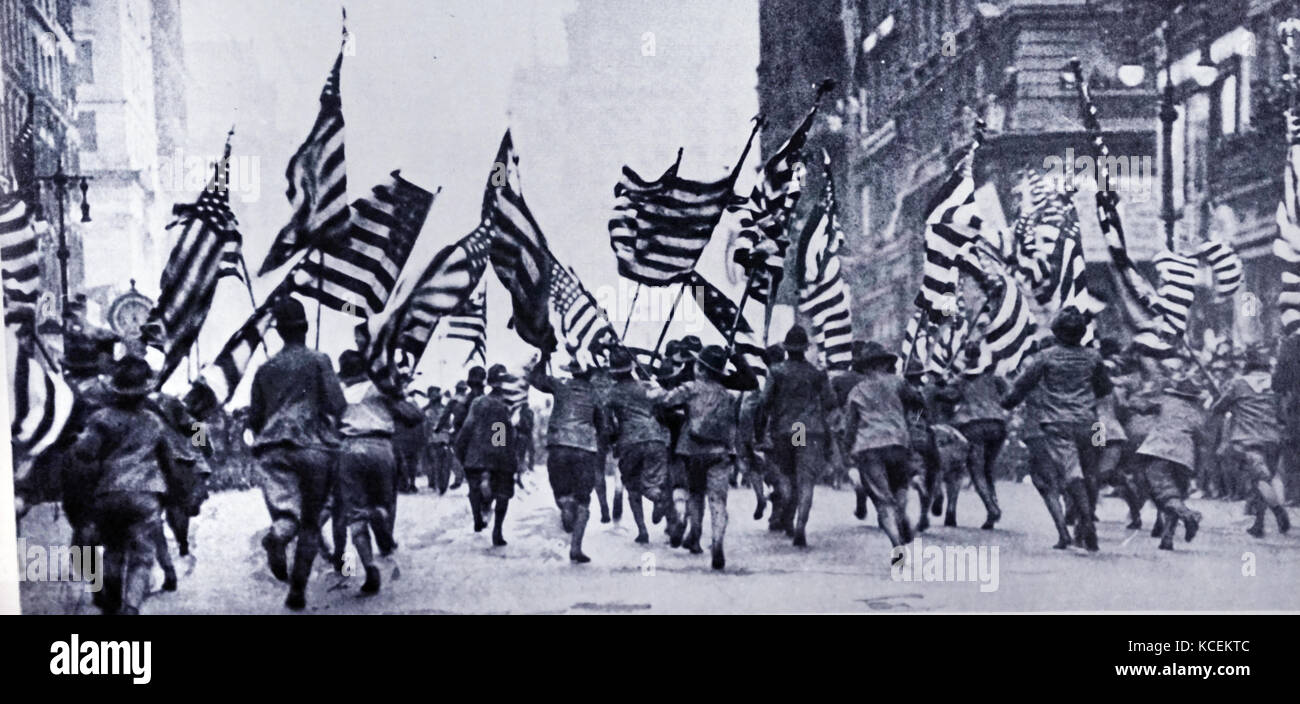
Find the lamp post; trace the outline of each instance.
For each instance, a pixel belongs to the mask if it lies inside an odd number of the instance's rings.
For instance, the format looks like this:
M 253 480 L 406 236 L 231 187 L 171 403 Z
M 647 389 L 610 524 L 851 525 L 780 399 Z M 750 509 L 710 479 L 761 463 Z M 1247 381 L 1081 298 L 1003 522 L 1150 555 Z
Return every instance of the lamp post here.
M 64 171 L 61 153 L 56 171 L 48 176 L 38 176 L 36 180 L 52 183 L 58 200 L 59 215 L 58 248 L 56 255 L 59 261 L 60 275 L 61 311 L 61 321 L 67 310 L 69 297 L 67 264 L 70 254 L 67 243 L 66 232 L 66 207 L 69 185 L 77 181 L 77 187 L 81 192 L 81 223 L 91 223 L 89 203 L 86 198 L 88 183 L 93 177 L 77 174 L 69 174 Z M 66 334 L 66 325 L 63 326 Z
M 1173 126 L 1178 117 L 1178 111 L 1175 105 L 1175 97 L 1171 66 L 1166 47 L 1166 60 L 1165 64 L 1166 80 L 1162 95 L 1159 116 L 1162 126 L 1162 158 L 1161 171 L 1162 201 L 1161 218 L 1164 224 L 1166 248 L 1172 250 L 1174 242 L 1174 227 L 1178 216 L 1173 205 L 1173 156 L 1172 152 Z

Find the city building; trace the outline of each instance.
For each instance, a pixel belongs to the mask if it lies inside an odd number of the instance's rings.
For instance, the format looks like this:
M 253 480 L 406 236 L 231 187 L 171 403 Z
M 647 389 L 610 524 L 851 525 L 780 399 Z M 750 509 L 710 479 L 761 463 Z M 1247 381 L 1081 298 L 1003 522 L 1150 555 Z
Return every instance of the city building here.
M 78 66 L 76 125 L 80 135 L 81 167 L 92 178 L 93 221 L 82 229 L 86 260 L 97 262 L 86 270 L 83 286 L 91 302 L 106 306 L 134 280 L 139 291 L 154 297 L 170 239 L 165 229 L 176 194 L 169 184 L 160 183 L 160 155 L 169 155 L 186 133 L 183 90 L 186 83 L 181 34 L 180 3 L 175 0 L 81 0 L 74 5 L 73 17 L 77 40 Z
M 14 171 L 14 143 L 30 115 L 33 126 L 32 146 L 35 176 L 48 176 L 54 173 L 61 162 L 66 171 L 75 173 L 79 167 L 75 118 L 75 75 L 77 56 L 72 17 L 73 0 L 0 0 L 0 175 L 0 188 L 11 189 L 18 185 Z M 41 285 L 52 305 L 41 305 L 42 316 L 57 318 L 60 288 L 57 231 L 58 203 L 53 190 L 46 184 L 39 192 L 41 220 L 36 225 L 41 247 Z M 70 255 L 68 265 L 70 289 L 80 286 L 82 272 L 78 218 L 70 214 L 67 223 Z M 78 197 L 73 195 L 68 203 L 74 213 Z
M 1060 74 L 1071 57 L 1079 57 L 1091 84 L 1109 147 L 1114 154 L 1156 157 L 1158 100 L 1154 73 L 1132 88 L 1116 79 L 1126 46 L 1115 46 L 1116 27 L 1126 26 L 1130 35 L 1159 24 L 1157 13 L 1134 10 L 1130 3 L 1077 0 L 761 0 L 760 106 L 773 126 L 762 145 L 769 154 L 796 123 L 811 82 L 827 77 L 839 79 L 834 99 L 809 141 L 827 148 L 837 160 L 837 190 L 846 238 L 845 268 L 852 287 L 855 333 L 891 344 L 900 340 L 922 276 L 924 207 L 971 140 L 976 116 L 986 122 L 986 139 L 976 161 L 975 184 L 989 227 L 999 228 L 1013 217 L 1023 168 L 1044 169 L 1047 159 L 1091 154 L 1091 143 L 1083 128 L 1076 88 L 1062 83 Z M 1133 256 L 1148 261 L 1161 247 L 1157 195 L 1126 198 L 1123 210 Z M 1092 208 L 1082 193 L 1076 199 L 1089 260 L 1103 262 L 1105 249 Z

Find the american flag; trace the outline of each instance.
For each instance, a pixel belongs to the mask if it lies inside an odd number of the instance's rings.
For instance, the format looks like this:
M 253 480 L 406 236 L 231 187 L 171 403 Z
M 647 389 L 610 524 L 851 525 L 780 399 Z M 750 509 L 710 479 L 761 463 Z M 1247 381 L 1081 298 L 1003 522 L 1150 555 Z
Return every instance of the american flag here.
M 1163 316 L 1155 307 L 1159 295 L 1135 267 L 1128 256 L 1126 241 L 1117 208 L 1117 196 L 1111 192 L 1100 190 L 1096 194 L 1099 224 L 1106 241 L 1112 264 L 1109 270 L 1120 305 L 1120 311 L 1131 332 L 1134 345 L 1156 353 L 1168 352 L 1173 347 L 1169 340 L 1174 334 L 1173 327 L 1163 320 Z
M 18 193 L 0 194 L 0 271 L 2 275 L 6 325 L 29 325 L 35 323 L 36 307 L 40 294 L 40 257 L 38 237 L 33 225 L 29 206 Z
M 1195 252 L 1197 258 L 1210 264 L 1214 282 L 1214 287 L 1217 299 L 1223 301 L 1230 299 L 1235 292 L 1240 289 L 1244 279 L 1244 267 L 1240 257 L 1231 245 L 1216 239 L 1212 239 L 1199 246 Z
M 462 302 L 455 312 L 446 318 L 446 338 L 471 342 L 472 348 L 464 363 L 467 364 L 476 358 L 486 366 L 486 287 L 479 287 L 471 297 Z
M 994 273 L 983 286 L 987 298 L 986 307 L 992 312 L 983 329 L 979 370 L 983 371 L 991 366 L 998 375 L 1006 375 L 1017 369 L 1030 348 L 1037 330 L 1028 302 L 1015 277 L 1007 271 Z
M 623 166 L 623 176 L 614 189 L 616 200 L 613 217 L 609 221 L 610 242 L 618 260 L 619 274 L 628 279 L 649 286 L 662 286 L 681 280 L 693 268 L 710 240 L 713 231 L 732 198 L 733 176 L 709 183 L 688 180 L 677 175 L 681 156 L 678 160 L 655 181 L 646 181 L 629 167 Z
M 259 277 L 286 263 L 296 253 L 309 247 L 344 235 L 349 221 L 344 145 L 344 120 L 341 106 L 340 81 L 343 47 L 342 46 L 320 95 L 320 108 L 315 122 L 306 139 L 291 158 L 285 172 L 288 183 L 286 195 L 294 211 L 289 223 L 283 227 L 272 244 L 258 272 Z M 348 37 L 345 25 L 343 32 L 344 45 Z
M 284 296 L 291 295 L 294 287 L 294 276 L 291 272 L 252 314 L 249 318 L 227 341 L 212 362 L 201 368 L 195 385 L 204 385 L 211 389 L 223 405 L 230 401 L 246 371 L 254 354 L 271 328 L 273 321 L 272 313 L 275 302 Z
M 518 160 L 514 150 L 511 134 L 508 129 L 502 140 L 484 195 L 483 216 L 492 231 L 489 259 L 498 278 L 512 296 L 513 313 L 510 324 L 525 342 L 542 350 L 551 351 L 557 347 L 556 335 L 549 319 L 550 278 L 553 260 L 544 235 L 524 200 L 519 187 Z
M 556 313 L 561 318 L 561 330 L 568 348 L 591 351 L 602 342 L 618 340 L 618 336 L 610 325 L 605 313 L 599 307 L 573 271 L 567 270 L 552 259 L 550 279 L 551 285 L 551 302 Z
M 851 295 L 842 277 L 839 253 L 844 241 L 844 235 L 839 226 L 833 179 L 829 154 L 823 152 L 825 186 L 822 200 L 815 207 L 799 243 L 799 311 L 812 320 L 813 338 L 820 348 L 829 369 L 848 369 L 852 360 L 852 323 L 850 303 Z
M 692 289 L 694 299 L 705 316 L 717 331 L 726 339 L 735 324 L 735 349 L 741 353 L 760 379 L 766 376 L 767 370 L 763 355 L 765 349 L 761 335 L 764 323 L 762 307 L 745 306 L 747 315 L 737 317 L 737 305 L 696 271 L 692 271 L 686 285 Z
M 1084 344 L 1090 343 L 1095 337 L 1095 316 L 1105 308 L 1105 303 L 1090 291 L 1087 282 L 1084 248 L 1078 223 L 1078 216 L 1071 197 L 1065 193 L 1058 193 L 1048 201 L 1054 203 L 1052 213 L 1045 218 L 1040 230 L 1047 234 L 1045 240 L 1052 243 L 1046 261 L 1047 276 L 1041 283 L 1036 293 L 1037 302 L 1051 315 L 1068 306 L 1072 306 L 1084 313 L 1088 321 L 1088 328 L 1083 339 Z
M 368 317 L 383 309 L 409 256 L 423 226 L 436 194 L 427 191 L 401 177 L 399 171 L 393 171 L 388 182 L 374 187 L 370 197 L 358 199 L 352 203 L 350 223 L 345 236 L 322 243 L 320 254 L 308 254 L 299 267 L 308 277 L 298 290 L 303 296 L 316 299 L 326 307 L 360 317 Z
M 818 86 L 814 101 L 805 117 L 783 144 L 764 164 L 759 175 L 759 180 L 747 198 L 735 198 L 727 210 L 734 215 L 731 254 L 736 261 L 746 261 L 756 249 L 767 252 L 763 271 L 752 277 L 759 285 L 750 287 L 752 296 L 765 307 L 783 279 L 785 253 L 789 244 L 785 229 L 793 217 L 802 190 L 805 171 L 803 150 L 817 113 L 822 96 L 834 88 L 834 81 L 827 80 Z
M 175 220 L 167 227 L 179 229 L 180 235 L 170 253 L 160 279 L 160 296 L 150 317 L 163 325 L 169 339 L 159 383 L 168 378 L 181 363 L 195 342 L 210 310 L 220 278 L 231 276 L 243 281 L 242 237 L 237 229 L 237 221 L 229 206 L 228 169 L 231 146 L 228 137 L 221 161 L 215 166 L 212 178 L 193 203 L 173 205 Z
M 406 280 L 399 284 L 388 307 L 381 313 L 370 318 L 361 326 L 361 335 L 367 340 L 372 375 L 383 375 L 385 369 L 396 368 L 400 357 L 405 357 L 413 368 L 425 352 L 441 317 L 454 314 L 478 287 L 487 265 L 489 242 L 493 232 L 487 223 L 482 223 L 464 237 L 439 251 L 416 279 L 408 286 Z
M 0 193 L 0 269 L 2 273 L 6 325 L 35 324 L 36 306 L 39 299 L 40 259 L 38 235 L 35 228 L 35 221 L 39 218 L 34 167 L 34 136 L 33 117 L 34 103 L 29 102 L 29 112 L 12 145 L 12 174 L 17 187 L 8 193 Z
M 20 468 L 49 448 L 58 438 L 66 425 L 74 404 L 74 392 L 37 346 L 41 343 L 32 336 L 18 335 L 16 330 L 8 328 L 6 337 L 9 353 L 9 407 L 12 414 L 11 434 L 15 453 L 15 466 Z
M 1288 142 L 1286 163 L 1284 169 L 1284 196 L 1278 207 L 1276 217 L 1279 228 L 1279 233 L 1273 244 L 1273 252 L 1282 262 L 1282 287 L 1278 300 L 1281 322 L 1284 334 L 1289 336 L 1300 330 L 1300 199 L 1300 153 L 1300 117 L 1288 111 L 1286 117 Z
M 915 302 L 936 324 L 952 312 L 956 295 L 960 261 L 967 256 L 979 234 L 982 222 L 978 214 L 974 196 L 973 164 L 976 151 L 981 141 L 977 138 L 928 205 L 926 211 L 925 258 L 922 283 Z
M 1165 248 L 1153 260 L 1158 280 L 1156 308 L 1172 328 L 1179 334 L 1185 334 L 1191 307 L 1195 298 L 1195 289 L 1199 276 L 1199 261 L 1194 257 L 1180 255 Z

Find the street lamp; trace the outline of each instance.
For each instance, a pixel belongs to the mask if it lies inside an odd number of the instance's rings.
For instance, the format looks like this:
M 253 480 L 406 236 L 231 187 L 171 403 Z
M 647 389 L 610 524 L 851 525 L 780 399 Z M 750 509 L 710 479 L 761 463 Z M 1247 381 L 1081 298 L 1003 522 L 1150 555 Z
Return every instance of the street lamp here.
M 89 204 L 86 197 L 88 189 L 88 180 L 94 177 L 65 173 L 60 155 L 57 168 L 54 174 L 47 176 L 38 176 L 36 180 L 50 182 L 53 186 L 58 200 L 59 212 L 58 248 L 56 254 L 59 261 L 60 273 L 61 313 L 66 314 L 69 299 L 67 265 L 70 254 L 66 237 L 66 209 L 69 183 L 78 182 L 77 187 L 81 192 L 81 222 L 86 223 L 91 222 Z
M 1143 84 L 1145 80 L 1145 67 L 1139 63 L 1131 63 L 1120 66 L 1117 72 L 1117 76 L 1122 84 L 1130 88 L 1135 88 Z
M 1209 47 L 1207 46 L 1200 51 L 1200 58 L 1197 64 L 1192 68 L 1190 72 L 1193 79 L 1200 87 L 1209 87 L 1218 79 L 1218 71 L 1217 67 L 1211 59 Z
M 1166 78 L 1161 101 L 1159 116 L 1162 127 L 1162 160 L 1161 171 L 1162 201 L 1161 218 L 1164 224 L 1166 248 L 1172 251 L 1174 242 L 1174 229 L 1177 216 L 1173 206 L 1173 162 L 1172 145 L 1173 125 L 1178 117 L 1178 111 L 1175 105 L 1175 95 L 1172 77 L 1172 65 L 1166 53 Z

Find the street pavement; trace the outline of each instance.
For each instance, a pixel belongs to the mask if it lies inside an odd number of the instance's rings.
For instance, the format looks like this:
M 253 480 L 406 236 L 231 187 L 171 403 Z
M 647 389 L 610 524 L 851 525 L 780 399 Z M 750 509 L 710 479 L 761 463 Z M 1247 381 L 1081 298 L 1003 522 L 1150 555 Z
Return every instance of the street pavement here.
M 1101 552 L 1052 550 L 1055 532 L 1038 495 L 1028 483 L 998 483 L 1004 518 L 994 531 L 982 531 L 983 509 L 973 491 L 962 491 L 957 528 L 933 527 L 920 538 L 925 547 L 983 547 L 988 558 L 984 575 L 966 573 L 964 581 L 902 581 L 890 570 L 888 541 L 876 525 L 874 508 L 865 522 L 853 518 L 853 491 L 817 487 L 806 548 L 793 547 L 783 533 L 769 533 L 766 520 L 753 520 L 754 495 L 747 487 L 730 491 L 725 572 L 710 570 L 706 524 L 702 556 L 669 547 L 661 524 L 651 527 L 651 544 L 637 545 L 631 513 L 625 510 L 620 521 L 601 525 L 594 496 L 585 549 L 592 563 L 572 565 L 543 467 L 527 475 L 504 526 L 509 546 L 492 548 L 489 531 L 473 533 L 464 487 L 440 497 L 422 487 L 419 494 L 400 496 L 396 534 L 400 548 L 382 563 L 385 584 L 377 596 L 360 596 L 361 575 L 339 576 L 319 559 L 309 588 L 307 613 L 751 613 L 786 612 L 1255 611 L 1300 610 L 1300 531 L 1279 536 L 1270 515 L 1268 535 L 1260 541 L 1247 535 L 1243 504 L 1192 499 L 1190 505 L 1205 515 L 1200 534 L 1190 545 L 1179 538 L 1174 552 L 1159 551 L 1147 530 L 1127 531 L 1125 506 L 1118 498 L 1104 498 L 1099 508 Z M 227 491 L 211 497 L 193 524 L 194 557 L 178 560 L 179 590 L 151 594 L 142 611 L 179 614 L 288 613 L 282 605 L 288 587 L 270 576 L 259 541 L 270 523 L 259 491 Z M 21 589 L 23 613 L 97 613 L 80 584 L 27 581 Z M 31 544 L 66 544 L 69 530 L 53 504 L 36 506 L 22 522 L 19 533 Z M 924 578 L 938 563 L 921 551 L 921 567 L 906 573 Z M 1156 511 L 1148 504 L 1142 517 L 1149 528 Z M 960 577 L 936 568 L 929 577 Z

